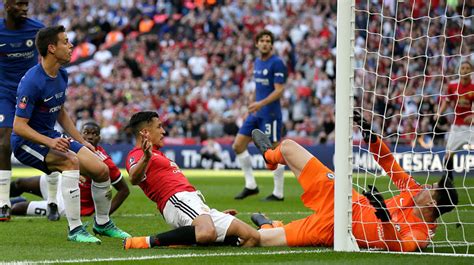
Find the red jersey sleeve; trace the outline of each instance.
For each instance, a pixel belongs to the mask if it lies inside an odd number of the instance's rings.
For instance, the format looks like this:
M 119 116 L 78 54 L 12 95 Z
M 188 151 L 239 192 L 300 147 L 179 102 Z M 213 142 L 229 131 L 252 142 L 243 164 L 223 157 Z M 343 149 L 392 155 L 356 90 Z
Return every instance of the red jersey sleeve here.
M 136 163 L 140 160 L 143 155 L 143 151 L 141 149 L 135 148 L 129 152 L 129 153 L 126 160 L 126 169 L 129 174 L 131 168 L 136 165 Z
M 369 144 L 369 148 L 374 158 L 377 162 L 384 170 L 390 177 L 392 181 L 397 187 L 401 191 L 421 188 L 421 186 L 408 174 L 405 171 L 397 162 L 386 144 L 378 137 L 377 142 Z
M 113 185 L 119 182 L 122 177 L 121 171 L 120 170 L 113 161 L 111 157 L 109 155 L 101 146 L 97 146 L 97 152 L 98 150 L 102 154 L 105 159 L 103 161 L 107 166 L 109 169 L 109 174 L 111 182 L 112 186 Z

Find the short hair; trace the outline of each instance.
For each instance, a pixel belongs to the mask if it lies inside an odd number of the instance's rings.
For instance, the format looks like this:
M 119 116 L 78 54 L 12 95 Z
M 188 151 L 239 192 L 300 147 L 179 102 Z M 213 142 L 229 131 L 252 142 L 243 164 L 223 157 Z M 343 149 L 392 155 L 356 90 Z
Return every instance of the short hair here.
M 452 211 L 458 203 L 458 194 L 454 185 L 452 177 L 444 175 L 438 183 L 438 187 L 435 192 L 434 197 L 437 204 L 437 210 L 433 213 L 435 218 L 437 218 L 443 214 Z
M 472 68 L 473 65 L 472 64 L 469 60 L 465 60 L 461 62 L 460 66 L 464 65 L 462 64 L 467 64 Z
M 101 128 L 99 124 L 96 122 L 91 120 L 86 122 L 81 126 L 81 130 L 82 130 L 86 127 L 88 126 L 93 127 L 99 131 L 101 130 Z
M 65 32 L 65 27 L 61 25 L 57 26 L 53 26 L 44 28 L 38 31 L 35 42 L 36 42 L 36 46 L 39 53 L 42 57 L 45 57 L 48 53 L 48 46 L 51 44 L 56 45 L 59 39 L 58 34 L 64 32 Z
M 143 111 L 133 114 L 130 120 L 128 125 L 125 127 L 131 129 L 134 135 L 137 136 L 142 128 L 143 128 L 145 124 L 150 124 L 148 123 L 152 122 L 153 118 L 159 118 L 159 114 L 153 111 Z
M 272 32 L 268 30 L 263 30 L 259 32 L 255 37 L 255 43 L 259 43 L 257 42 L 264 36 L 270 36 L 271 42 L 272 45 L 274 41 L 274 36 Z

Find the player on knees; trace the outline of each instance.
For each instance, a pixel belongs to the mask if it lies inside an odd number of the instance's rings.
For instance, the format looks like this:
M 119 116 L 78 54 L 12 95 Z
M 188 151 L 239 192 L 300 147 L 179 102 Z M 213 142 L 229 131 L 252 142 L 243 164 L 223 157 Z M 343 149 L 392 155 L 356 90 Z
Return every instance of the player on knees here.
M 274 37 L 272 33 L 267 30 L 262 30 L 255 38 L 255 45 L 260 54 L 260 58 L 257 58 L 254 63 L 254 78 L 256 83 L 255 94 L 255 102 L 251 103 L 248 108 L 248 115 L 236 137 L 232 147 L 244 173 L 245 181 L 244 189 L 234 197 L 239 201 L 251 195 L 258 194 L 259 190 L 252 171 L 251 157 L 247 149 L 249 144 L 252 140 L 251 135 L 252 130 L 257 128 L 265 131 L 270 140 L 276 146 L 281 139 L 282 121 L 282 115 L 280 103 L 280 98 L 283 94 L 287 75 L 287 69 L 282 59 L 272 53 Z M 272 169 L 274 172 L 274 188 L 273 193 L 263 199 L 265 201 L 283 201 L 284 195 L 284 165 L 277 165 Z
M 92 177 L 92 195 L 95 205 L 95 220 L 93 229 L 95 233 L 115 237 L 124 238 L 130 236 L 117 228 L 109 218 L 111 192 L 109 174 L 107 166 L 94 155 L 95 148 L 83 138 L 75 127 L 64 106 L 67 83 L 67 72 L 62 66 L 70 61 L 73 46 L 68 39 L 63 26 L 46 27 L 39 31 L 36 37 L 36 44 L 42 59 L 40 63 L 30 69 L 22 79 L 19 85 L 17 95 L 17 104 L 11 139 L 13 152 L 18 160 L 24 164 L 34 167 L 46 173 L 57 171 L 62 172 L 61 190 L 65 206 L 66 215 L 69 226 L 68 240 L 80 242 L 91 242 L 100 243 L 99 239 L 89 234 L 82 225 L 80 217 L 80 191 L 78 186 L 80 174 Z M 64 130 L 71 137 L 66 137 L 54 129 L 56 121 L 62 126 Z
M 227 213 L 212 209 L 207 206 L 201 193 L 194 188 L 183 174 L 177 164 L 165 156 L 160 150 L 164 143 L 164 130 L 157 112 L 138 112 L 131 117 L 128 127 L 132 129 L 136 140 L 135 148 L 129 152 L 126 163 L 127 170 L 130 176 L 131 183 L 140 187 L 148 198 L 156 203 L 166 222 L 175 229 L 154 236 L 129 238 L 124 241 L 124 249 L 141 248 L 149 248 L 157 246 L 178 245 L 209 244 L 224 242 L 229 239 L 238 237 L 241 246 L 255 246 L 259 240 L 259 233 L 247 224 Z
M 385 200 L 375 187 L 370 187 L 363 195 L 352 189 L 352 221 L 353 233 L 360 247 L 385 249 L 393 251 L 412 251 L 425 248 L 429 245 L 436 229 L 436 220 L 440 215 L 452 211 L 459 200 L 450 175 L 450 171 L 434 184 L 421 186 L 409 175 L 404 171 L 396 161 L 388 148 L 376 135 L 371 133 L 370 126 L 357 112 L 353 120 L 363 127 L 364 140 L 368 143 L 375 159 L 390 177 L 393 183 L 399 188 L 400 194 Z M 297 178 L 304 191 L 301 198 L 305 206 L 314 211 L 309 217 L 293 221 L 281 227 L 274 227 L 272 221 L 260 214 L 252 215 L 252 221 L 262 228 L 271 227 L 267 229 L 259 229 L 261 237 L 260 246 L 333 246 L 334 220 L 334 174 L 317 159 L 301 146 L 292 140 L 285 140 L 274 149 L 265 134 L 258 130 L 254 130 L 252 134 L 254 143 L 262 153 L 267 164 L 271 166 L 278 163 L 287 165 Z
M 15 113 L 16 97 L 16 90 L 21 79 L 28 69 L 32 67 L 38 63 L 38 53 L 36 49 L 34 41 L 36 32 L 45 25 L 37 21 L 27 17 L 28 7 L 28 0 L 3 0 L 4 5 L 5 17 L 0 20 L 0 117 L 0 221 L 6 221 L 10 220 L 10 210 L 11 206 L 9 198 L 9 191 L 11 179 L 11 149 L 10 138 L 12 130 Z
M 50 192 L 46 186 L 47 179 L 45 173 L 44 175 L 28 178 L 19 178 L 11 184 L 10 193 L 12 197 L 20 196 L 24 191 L 44 198 L 46 200 L 40 201 L 22 201 L 15 203 L 12 199 L 12 215 L 44 215 L 48 212 L 47 207 L 48 202 L 46 199 Z M 100 140 L 100 127 L 96 122 L 90 121 L 82 125 L 81 134 L 85 140 L 94 146 L 96 150 L 94 152 L 96 156 L 108 166 L 109 170 L 109 175 L 113 186 L 117 192 L 112 199 L 110 211 L 110 215 L 116 211 L 128 196 L 130 192 L 127 184 L 118 168 L 103 148 L 98 144 Z M 94 202 L 91 191 L 91 178 L 87 176 L 81 176 L 79 184 L 80 190 L 81 216 L 91 216 L 95 211 Z M 65 214 L 61 190 L 53 197 L 57 197 L 59 210 L 60 215 Z M 62 178 L 58 172 L 59 178 Z

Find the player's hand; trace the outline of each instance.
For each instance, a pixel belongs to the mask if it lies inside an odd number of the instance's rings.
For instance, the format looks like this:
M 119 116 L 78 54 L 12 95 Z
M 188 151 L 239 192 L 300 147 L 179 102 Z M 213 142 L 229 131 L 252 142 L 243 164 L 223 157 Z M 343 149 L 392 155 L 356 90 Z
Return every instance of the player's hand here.
M 254 102 L 249 105 L 248 110 L 249 113 L 253 113 L 258 111 L 264 106 L 258 101 L 256 102 Z
M 70 146 L 70 142 L 69 139 L 61 137 L 59 137 L 51 140 L 50 144 L 48 146 L 50 149 L 62 152 L 68 152 Z
M 96 148 L 90 143 L 86 141 L 85 140 L 82 144 L 92 151 L 95 152 L 96 150 Z
M 370 203 L 375 209 L 375 214 L 379 220 L 380 219 L 383 222 L 389 222 L 391 219 L 391 217 L 384 200 L 383 197 L 376 187 L 371 185 L 368 185 L 368 190 L 363 193 L 364 196 L 367 197 Z
M 143 150 L 145 158 L 147 159 L 151 158 L 152 154 L 152 144 L 149 139 L 149 133 L 147 132 L 140 131 L 140 135 L 142 136 L 142 140 L 141 149 Z
M 238 213 L 239 212 L 235 209 L 227 209 L 223 211 L 223 213 L 232 215 L 233 216 L 237 215 Z
M 362 115 L 359 111 L 354 109 L 354 115 L 353 119 L 354 123 L 355 123 L 361 127 L 361 131 L 365 142 L 368 143 L 373 143 L 377 141 L 377 137 L 371 130 L 371 123 L 368 122 Z

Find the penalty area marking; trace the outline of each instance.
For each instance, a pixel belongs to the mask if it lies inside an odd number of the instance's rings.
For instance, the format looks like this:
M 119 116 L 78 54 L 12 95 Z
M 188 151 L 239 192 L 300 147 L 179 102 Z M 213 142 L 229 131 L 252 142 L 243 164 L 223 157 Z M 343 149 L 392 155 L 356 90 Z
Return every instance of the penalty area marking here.
M 154 255 L 146 256 L 127 257 L 115 258 L 116 257 L 105 258 L 83 259 L 54 260 L 30 261 L 20 261 L 12 262 L 12 264 L 44 264 L 67 263 L 76 263 L 99 262 L 129 261 L 150 260 L 167 259 L 190 258 L 213 257 L 243 256 L 249 256 L 272 255 L 288 255 L 299 254 L 332 252 L 332 249 L 317 249 L 315 250 L 299 250 L 279 251 L 257 252 L 231 252 L 217 253 L 195 254 L 192 253 L 186 254 Z

